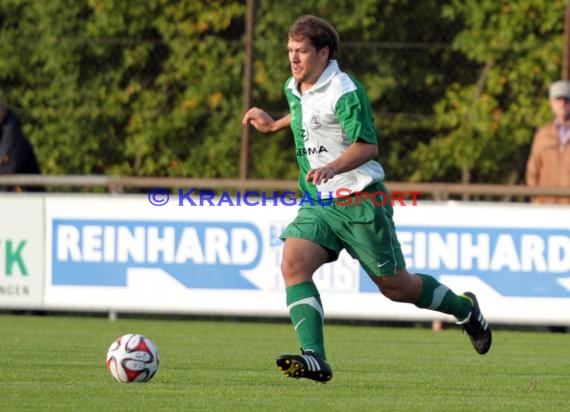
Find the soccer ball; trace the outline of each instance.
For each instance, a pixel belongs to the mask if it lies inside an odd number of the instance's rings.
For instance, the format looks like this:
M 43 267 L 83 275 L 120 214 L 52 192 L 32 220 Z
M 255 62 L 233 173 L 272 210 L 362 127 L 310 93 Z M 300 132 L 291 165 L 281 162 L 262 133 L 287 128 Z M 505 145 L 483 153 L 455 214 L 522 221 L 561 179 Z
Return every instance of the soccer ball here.
M 139 334 L 126 334 L 115 339 L 108 349 L 106 358 L 107 368 L 111 375 L 120 383 L 137 382 L 148 382 L 157 372 L 159 365 L 159 354 L 157 349 L 151 340 L 144 336 Z

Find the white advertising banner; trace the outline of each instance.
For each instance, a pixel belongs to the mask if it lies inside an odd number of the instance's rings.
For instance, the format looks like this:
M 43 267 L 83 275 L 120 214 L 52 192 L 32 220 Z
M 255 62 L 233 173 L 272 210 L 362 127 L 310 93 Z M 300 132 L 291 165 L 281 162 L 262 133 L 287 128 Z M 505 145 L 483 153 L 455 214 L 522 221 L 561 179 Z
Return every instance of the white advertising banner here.
M 43 198 L 39 196 L 30 196 L 11 193 L 2 193 L 0 197 L 0 308 L 16 309 L 23 308 L 40 308 L 43 298 L 44 262 L 44 253 L 43 232 L 44 228 L 43 215 Z
M 181 193 L 136 196 L 51 196 L 46 199 L 46 280 L 45 303 L 48 308 L 92 310 L 269 316 L 287 316 L 284 289 L 280 271 L 282 244 L 279 235 L 296 214 L 297 206 L 287 206 L 282 198 L 225 197 L 207 200 Z M 525 204 L 421 203 L 409 205 L 395 207 L 395 219 L 402 248 L 410 271 L 432 274 L 458 293 L 468 290 L 475 292 L 489 321 L 505 323 L 570 325 L 570 207 L 539 207 Z M 315 276 L 328 317 L 343 318 L 405 320 L 453 320 L 444 315 L 389 301 L 380 294 L 357 262 L 343 252 L 338 261 L 322 267 Z

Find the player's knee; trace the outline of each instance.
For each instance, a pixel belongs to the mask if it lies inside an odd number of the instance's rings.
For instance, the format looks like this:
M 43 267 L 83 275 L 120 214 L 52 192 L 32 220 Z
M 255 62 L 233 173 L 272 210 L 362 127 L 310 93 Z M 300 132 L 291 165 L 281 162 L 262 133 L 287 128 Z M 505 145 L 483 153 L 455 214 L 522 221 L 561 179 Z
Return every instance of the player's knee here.
M 301 265 L 299 261 L 294 259 L 289 259 L 285 257 L 282 260 L 280 268 L 284 278 L 289 278 L 293 277 L 298 273 L 300 273 L 301 269 Z
M 404 273 L 400 273 L 395 276 L 379 277 L 374 279 L 381 293 L 387 298 L 396 302 L 410 302 L 413 298 L 411 279 Z
M 283 258 L 281 265 L 281 269 L 282 275 L 286 285 L 298 283 L 311 280 L 313 274 L 313 270 L 311 265 L 299 259 L 289 259 Z
M 406 302 L 407 300 L 405 295 L 402 290 L 401 290 L 397 288 L 392 288 L 379 286 L 379 289 L 382 294 L 387 298 L 392 301 L 397 302 Z

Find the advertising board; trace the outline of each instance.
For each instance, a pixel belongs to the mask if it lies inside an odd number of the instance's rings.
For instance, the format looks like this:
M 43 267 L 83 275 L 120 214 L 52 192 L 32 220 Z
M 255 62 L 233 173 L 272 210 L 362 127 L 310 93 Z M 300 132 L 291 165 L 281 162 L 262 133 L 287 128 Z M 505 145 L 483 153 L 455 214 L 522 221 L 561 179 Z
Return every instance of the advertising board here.
M 5 193 L 0 195 L 0 308 L 32 308 L 41 306 L 43 298 L 44 265 L 43 210 L 43 198 L 39 196 L 26 196 Z
M 83 308 L 102 310 L 269 316 L 286 316 L 284 288 L 280 272 L 282 244 L 279 234 L 296 213 L 297 207 L 275 204 L 249 206 L 223 205 L 190 205 L 186 202 L 173 202 L 156 207 L 144 196 L 84 196 L 80 197 L 48 197 L 46 201 L 46 306 L 56 308 Z M 430 273 L 458 293 L 468 290 L 476 292 L 488 320 L 506 323 L 570 324 L 570 212 L 568 208 L 514 204 L 420 202 L 414 207 L 395 206 L 395 220 L 401 245 L 410 272 Z M 314 279 L 321 293 L 328 317 L 348 318 L 407 320 L 452 320 L 445 315 L 390 301 L 382 296 L 355 260 L 343 251 L 338 261 L 324 266 L 317 272 Z

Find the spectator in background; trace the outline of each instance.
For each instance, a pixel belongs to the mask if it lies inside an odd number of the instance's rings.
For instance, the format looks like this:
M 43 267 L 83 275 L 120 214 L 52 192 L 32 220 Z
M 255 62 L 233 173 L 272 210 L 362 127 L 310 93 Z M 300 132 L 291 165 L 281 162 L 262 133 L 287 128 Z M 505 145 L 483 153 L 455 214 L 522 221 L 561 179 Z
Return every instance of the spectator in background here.
M 4 104 L 0 101 L 0 175 L 13 174 L 42 174 L 32 146 L 29 140 L 23 132 L 19 121 L 13 112 Z M 15 191 L 40 192 L 45 190 L 42 186 L 20 186 L 12 187 L 0 186 L 0 191 Z
M 551 108 L 555 117 L 554 121 L 545 125 L 538 130 L 534 137 L 526 169 L 526 182 L 529 187 L 570 187 L 570 81 L 561 80 L 553 83 L 549 89 L 549 100 Z M 544 196 L 532 196 L 531 203 L 547 203 L 570 204 L 570 197 Z

